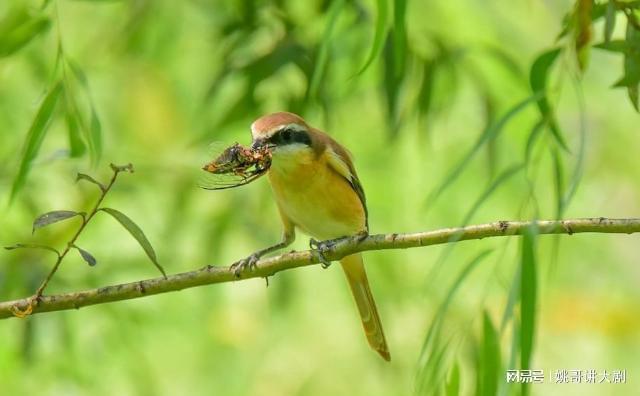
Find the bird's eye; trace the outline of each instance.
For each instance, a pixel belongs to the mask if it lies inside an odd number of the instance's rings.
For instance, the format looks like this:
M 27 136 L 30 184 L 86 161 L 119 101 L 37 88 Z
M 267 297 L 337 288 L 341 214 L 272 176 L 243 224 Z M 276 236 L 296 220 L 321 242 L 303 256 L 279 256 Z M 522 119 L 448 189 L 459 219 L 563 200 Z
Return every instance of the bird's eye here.
M 292 138 L 293 138 L 293 131 L 292 133 L 290 129 L 285 129 L 281 131 L 280 132 L 280 140 L 284 143 L 290 143 Z
M 284 130 L 280 132 L 281 138 L 283 142 L 290 142 L 292 138 L 292 134 L 291 130 L 287 129 Z

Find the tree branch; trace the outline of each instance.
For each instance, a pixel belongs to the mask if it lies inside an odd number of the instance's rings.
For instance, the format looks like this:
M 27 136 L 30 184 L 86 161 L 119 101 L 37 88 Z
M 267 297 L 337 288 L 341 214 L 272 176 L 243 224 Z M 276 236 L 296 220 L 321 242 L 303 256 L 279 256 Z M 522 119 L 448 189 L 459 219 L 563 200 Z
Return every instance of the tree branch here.
M 502 221 L 485 224 L 415 233 L 371 235 L 363 239 L 356 237 L 346 238 L 329 248 L 324 254 L 327 259 L 334 261 L 351 254 L 364 251 L 392 249 L 400 249 L 456 242 L 490 237 L 520 235 L 529 227 L 536 227 L 538 234 L 610 233 L 623 233 L 630 234 L 640 232 L 640 218 L 628 219 L 586 218 L 580 219 L 549 221 Z M 234 276 L 234 271 L 228 267 L 206 266 L 197 270 L 172 275 L 165 278 L 157 278 L 87 290 L 40 297 L 31 314 L 46 312 L 75 309 L 86 306 L 136 298 L 210 284 L 228 282 L 245 279 L 271 276 L 280 271 L 319 263 L 318 253 L 313 251 L 299 251 L 260 260 L 254 270 L 242 272 L 239 277 Z M 0 319 L 13 317 L 16 312 L 24 311 L 29 305 L 30 297 L 11 301 L 0 302 Z

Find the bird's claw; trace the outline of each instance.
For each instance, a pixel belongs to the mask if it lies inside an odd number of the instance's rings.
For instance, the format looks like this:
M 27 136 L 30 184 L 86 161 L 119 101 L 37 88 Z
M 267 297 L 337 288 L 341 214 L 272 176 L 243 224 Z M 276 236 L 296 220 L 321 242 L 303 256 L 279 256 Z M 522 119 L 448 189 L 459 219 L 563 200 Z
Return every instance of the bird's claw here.
M 327 269 L 331 265 L 331 261 L 326 258 L 325 253 L 328 250 L 335 244 L 331 241 L 318 241 L 312 238 L 309 241 L 309 246 L 311 250 L 317 253 L 322 269 Z
M 246 268 L 250 271 L 255 269 L 260 258 L 258 254 L 255 253 L 243 259 L 238 261 L 231 265 L 231 269 L 232 269 L 236 278 L 240 277 L 240 275 Z

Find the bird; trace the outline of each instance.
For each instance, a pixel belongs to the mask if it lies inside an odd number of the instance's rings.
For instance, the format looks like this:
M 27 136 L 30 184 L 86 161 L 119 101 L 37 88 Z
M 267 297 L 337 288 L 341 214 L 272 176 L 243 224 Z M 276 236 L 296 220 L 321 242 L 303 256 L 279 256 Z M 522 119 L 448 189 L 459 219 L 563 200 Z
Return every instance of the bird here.
M 311 237 L 310 245 L 318 249 L 322 260 L 329 266 L 321 252 L 334 241 L 347 237 L 357 235 L 364 237 L 368 235 L 368 213 L 364 191 L 355 169 L 351 153 L 326 133 L 310 126 L 301 116 L 288 112 L 277 112 L 262 116 L 251 124 L 252 142 L 251 148 L 257 150 L 267 147 L 271 150 L 272 160 L 267 175 L 283 227 L 281 242 L 256 252 L 237 263 L 236 271 L 251 267 L 264 255 L 285 248 L 293 243 L 298 229 Z M 368 343 L 385 361 L 390 361 L 390 354 L 377 308 L 370 288 L 361 252 L 341 258 L 340 262 L 357 306 Z

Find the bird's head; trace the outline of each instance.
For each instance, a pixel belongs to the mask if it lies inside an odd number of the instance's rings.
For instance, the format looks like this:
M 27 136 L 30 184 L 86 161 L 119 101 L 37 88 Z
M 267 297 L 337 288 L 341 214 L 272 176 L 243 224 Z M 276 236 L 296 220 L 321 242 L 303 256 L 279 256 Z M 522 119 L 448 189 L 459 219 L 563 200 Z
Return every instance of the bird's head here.
M 252 149 L 267 147 L 271 148 L 275 158 L 288 154 L 290 155 L 305 151 L 311 150 L 312 144 L 312 139 L 309 133 L 310 128 L 304 120 L 299 116 L 295 114 L 286 112 L 278 112 L 263 116 L 256 120 L 251 126 L 252 138 Z

